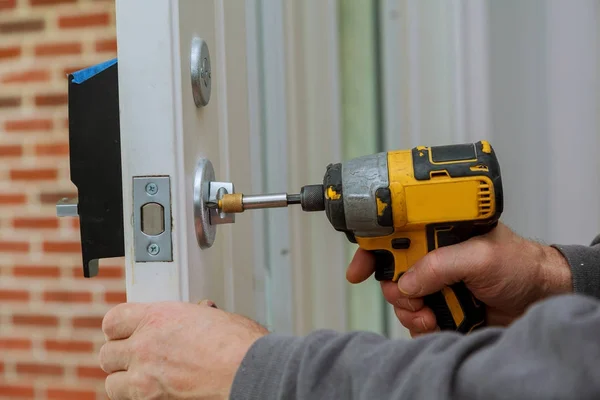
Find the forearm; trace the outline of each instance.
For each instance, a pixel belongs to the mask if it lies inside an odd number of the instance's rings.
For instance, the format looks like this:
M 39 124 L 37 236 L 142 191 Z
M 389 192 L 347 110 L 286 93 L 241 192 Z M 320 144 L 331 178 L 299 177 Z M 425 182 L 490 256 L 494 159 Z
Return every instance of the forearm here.
M 338 334 L 330 331 L 320 331 L 303 338 L 270 335 L 257 341 L 248 353 L 234 381 L 231 399 L 324 399 L 337 398 L 368 399 L 433 398 L 442 400 L 480 398 L 493 399 L 590 398 L 600 391 L 597 362 L 600 355 L 600 346 L 596 336 L 600 329 L 600 311 L 596 300 L 577 296 L 562 296 L 536 305 L 522 318 L 506 329 L 488 329 L 466 336 L 448 332 L 426 335 L 415 340 L 388 340 L 378 335 L 367 333 Z

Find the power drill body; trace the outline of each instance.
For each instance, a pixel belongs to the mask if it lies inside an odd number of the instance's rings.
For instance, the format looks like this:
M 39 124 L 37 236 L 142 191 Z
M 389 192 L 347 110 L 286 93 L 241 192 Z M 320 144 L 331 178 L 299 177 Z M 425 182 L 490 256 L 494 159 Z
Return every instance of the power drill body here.
M 328 165 L 323 183 L 325 213 L 335 230 L 345 233 L 349 240 L 364 249 L 374 252 L 376 259 L 375 279 L 397 281 L 402 274 L 429 252 L 439 247 L 460 243 L 472 237 L 486 233 L 495 227 L 503 210 L 503 197 L 500 170 L 494 151 L 488 142 L 482 141 L 477 143 L 431 147 L 419 147 L 409 150 L 385 152 L 353 159 L 344 163 Z M 425 297 L 425 304 L 432 308 L 441 329 L 466 333 L 485 323 L 485 306 L 468 291 L 462 282 Z

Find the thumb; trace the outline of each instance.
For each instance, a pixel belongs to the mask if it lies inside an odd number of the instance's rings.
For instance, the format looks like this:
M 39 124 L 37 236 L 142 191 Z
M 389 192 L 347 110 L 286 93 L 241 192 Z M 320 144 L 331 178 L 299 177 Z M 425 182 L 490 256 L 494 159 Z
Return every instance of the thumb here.
M 481 266 L 485 265 L 485 261 L 488 254 L 486 243 L 480 240 L 471 240 L 458 244 L 440 248 L 429 253 L 411 267 L 398 281 L 398 289 L 405 295 L 411 297 L 422 297 L 439 291 L 446 286 L 462 281 L 466 281 L 480 273 Z
M 210 300 L 206 299 L 199 302 L 198 301 L 198 305 L 205 306 L 213 308 L 218 308 L 214 302 Z

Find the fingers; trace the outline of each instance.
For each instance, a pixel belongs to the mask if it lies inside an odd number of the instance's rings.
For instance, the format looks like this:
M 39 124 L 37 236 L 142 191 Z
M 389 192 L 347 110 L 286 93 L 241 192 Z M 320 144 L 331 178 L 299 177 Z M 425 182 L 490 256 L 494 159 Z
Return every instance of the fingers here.
M 402 324 L 404 326 L 411 331 L 411 334 L 421 334 L 433 332 L 437 330 L 437 326 L 435 317 L 431 309 L 425 307 L 418 311 L 414 312 L 399 308 L 395 308 L 394 310 L 397 317 Z
M 346 277 L 349 282 L 354 284 L 362 282 L 369 278 L 374 272 L 375 268 L 375 259 L 373 254 L 369 252 L 359 248 L 354 255 L 353 259 L 349 265 L 347 270 Z
M 382 281 L 381 286 L 382 292 L 386 301 L 395 307 L 405 309 L 408 311 L 417 311 L 423 308 L 424 304 L 422 298 L 410 298 L 400 292 L 396 283 L 391 281 Z
M 102 329 L 107 340 L 127 339 L 135 330 L 146 313 L 149 304 L 124 303 L 117 306 L 110 310 L 105 316 L 103 320 Z
M 131 354 L 130 344 L 125 340 L 118 340 L 114 341 L 108 341 L 100 348 L 99 358 L 100 366 L 103 371 L 110 374 L 111 373 L 121 371 L 127 371 L 129 365 Z
M 445 286 L 477 276 L 481 273 L 481 269 L 490 263 L 494 256 L 491 246 L 486 240 L 472 240 L 460 244 L 439 248 L 425 256 L 411 267 L 407 272 L 402 275 L 398 282 L 399 290 L 405 295 L 411 297 L 420 297 L 437 292 Z
M 105 389 L 109 399 L 112 400 L 128 400 L 132 397 L 129 394 L 128 373 L 124 371 L 120 371 L 108 375 L 105 381 Z

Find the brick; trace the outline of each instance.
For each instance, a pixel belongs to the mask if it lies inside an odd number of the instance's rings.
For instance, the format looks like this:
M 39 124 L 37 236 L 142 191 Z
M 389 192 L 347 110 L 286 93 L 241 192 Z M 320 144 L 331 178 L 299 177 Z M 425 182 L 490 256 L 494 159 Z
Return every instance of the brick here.
M 60 268 L 56 266 L 48 266 L 20 265 L 13 267 L 13 276 L 17 277 L 32 278 L 56 278 L 60 277 Z
M 100 265 L 98 274 L 95 279 L 120 279 L 124 277 L 124 268 L 116 266 L 104 266 Z M 79 267 L 73 267 L 72 272 L 72 277 L 76 278 L 87 279 L 83 277 L 82 267 L 78 266 Z
M 13 46 L 9 47 L 0 47 L 0 60 L 12 58 L 16 58 L 20 56 L 22 51 L 21 52 L 21 47 Z
M 117 40 L 113 38 L 111 39 L 104 39 L 96 41 L 95 48 L 97 52 L 105 52 L 116 53 L 117 51 Z
M 54 143 L 52 144 L 39 144 L 35 146 L 35 153 L 40 156 L 64 156 L 69 155 L 69 143 Z
M 81 253 L 81 242 L 59 242 L 47 241 L 43 243 L 43 251 L 50 253 Z
M 96 400 L 96 392 L 92 391 L 73 389 L 53 388 L 49 388 L 46 395 L 48 400 Z
M 58 23 L 59 27 L 64 29 L 81 28 L 87 28 L 97 26 L 106 26 L 110 23 L 110 18 L 108 13 L 93 13 L 91 14 L 82 14 L 67 16 L 63 16 L 59 17 Z
M 5 369 L 4 362 L 0 361 L 0 374 L 3 374 Z
M 88 68 L 90 66 L 79 65 L 81 66 L 73 66 L 67 67 L 63 69 L 63 75 L 65 75 L 67 76 L 75 72 Z
M 49 302 L 79 303 L 92 302 L 92 294 L 89 292 L 62 291 L 46 291 L 43 296 L 44 301 Z
M 80 54 L 82 51 L 82 47 L 81 43 L 75 42 L 65 42 L 61 43 L 48 43 L 40 44 L 35 47 L 35 56 L 49 56 L 74 55 Z
M 60 200 L 64 198 L 73 198 L 77 197 L 77 193 L 73 192 L 54 192 L 50 193 L 41 193 L 39 197 L 39 199 L 40 203 L 45 204 L 50 204 L 54 205 Z
M 56 180 L 58 176 L 58 171 L 55 169 L 16 169 L 10 171 L 10 176 L 12 180 L 17 181 L 39 181 Z
M 66 92 L 61 94 L 53 94 L 39 95 L 35 97 L 35 102 L 36 106 L 42 107 L 61 106 L 68 104 L 68 96 Z
M 58 325 L 58 319 L 56 316 L 46 315 L 33 315 L 35 314 L 27 315 L 16 314 L 12 316 L 12 320 L 13 324 L 18 325 L 37 326 L 50 327 L 54 327 Z
M 4 241 L 3 241 L 0 241 L 0 253 L 25 253 L 29 251 L 29 243 L 27 242 Z
M 22 338 L 4 338 L 0 337 L 0 349 L 5 350 L 26 350 L 30 349 L 32 345 L 31 340 Z
M 0 145 L 0 158 L 1 156 L 4 160 L 4 157 L 17 157 L 22 155 L 23 151 L 22 146 L 20 145 Z
M 21 119 L 19 120 L 9 120 L 5 122 L 5 128 L 7 132 L 13 132 L 36 131 L 47 131 L 53 129 L 53 123 L 51 119 Z
M 80 220 L 78 219 L 72 219 L 71 222 L 71 227 L 74 229 L 79 230 L 80 228 Z
M 32 6 L 40 6 L 53 5 L 62 4 L 75 3 L 78 1 L 76 0 L 30 0 L 29 3 Z
M 79 378 L 83 378 L 98 379 L 102 380 L 106 379 L 106 378 L 108 374 L 104 372 L 101 368 L 97 367 L 81 366 L 77 368 L 77 375 Z
M 0 0 L 0 10 L 12 9 L 16 7 L 16 0 Z
M 14 385 L 9 384 L 4 382 L 5 381 L 0 381 L 0 394 L 6 398 L 13 399 L 34 399 L 34 389 L 32 386 Z
M 83 317 L 74 317 L 72 320 L 72 328 L 93 329 L 101 329 L 102 325 L 103 317 L 94 317 L 87 316 Z
M 47 351 L 59 352 L 78 353 L 85 353 L 93 351 L 94 346 L 92 342 L 86 341 L 64 340 L 45 340 L 45 347 Z
M 13 221 L 13 227 L 19 229 L 26 229 L 30 228 L 39 229 L 55 229 L 59 227 L 59 223 L 58 218 L 28 218 L 15 218 Z
M 29 299 L 29 292 L 24 290 L 10 290 L 0 289 L 0 302 L 15 301 L 28 301 Z
M 20 106 L 22 102 L 20 97 L 1 97 L 0 100 L 0 108 L 13 108 L 18 107 Z
M 17 205 L 24 204 L 27 200 L 27 199 L 26 195 L 22 194 L 4 194 L 0 193 L 0 205 Z
M 38 32 L 44 30 L 45 26 L 45 21 L 42 19 L 22 19 L 20 20 L 10 20 L 0 23 L 0 33 L 8 34 L 27 33 Z
M 39 375 L 60 376 L 64 374 L 64 367 L 59 365 L 49 364 L 27 363 L 17 363 L 16 367 L 16 371 L 18 374 L 33 375 Z
M 106 292 L 104 296 L 105 301 L 106 303 L 115 304 L 123 303 L 127 302 L 126 293 L 124 292 Z
M 7 84 L 16 83 L 35 83 L 46 82 L 50 81 L 51 76 L 50 71 L 46 70 L 26 70 L 24 71 L 13 72 L 7 74 L 2 78 L 2 82 Z

